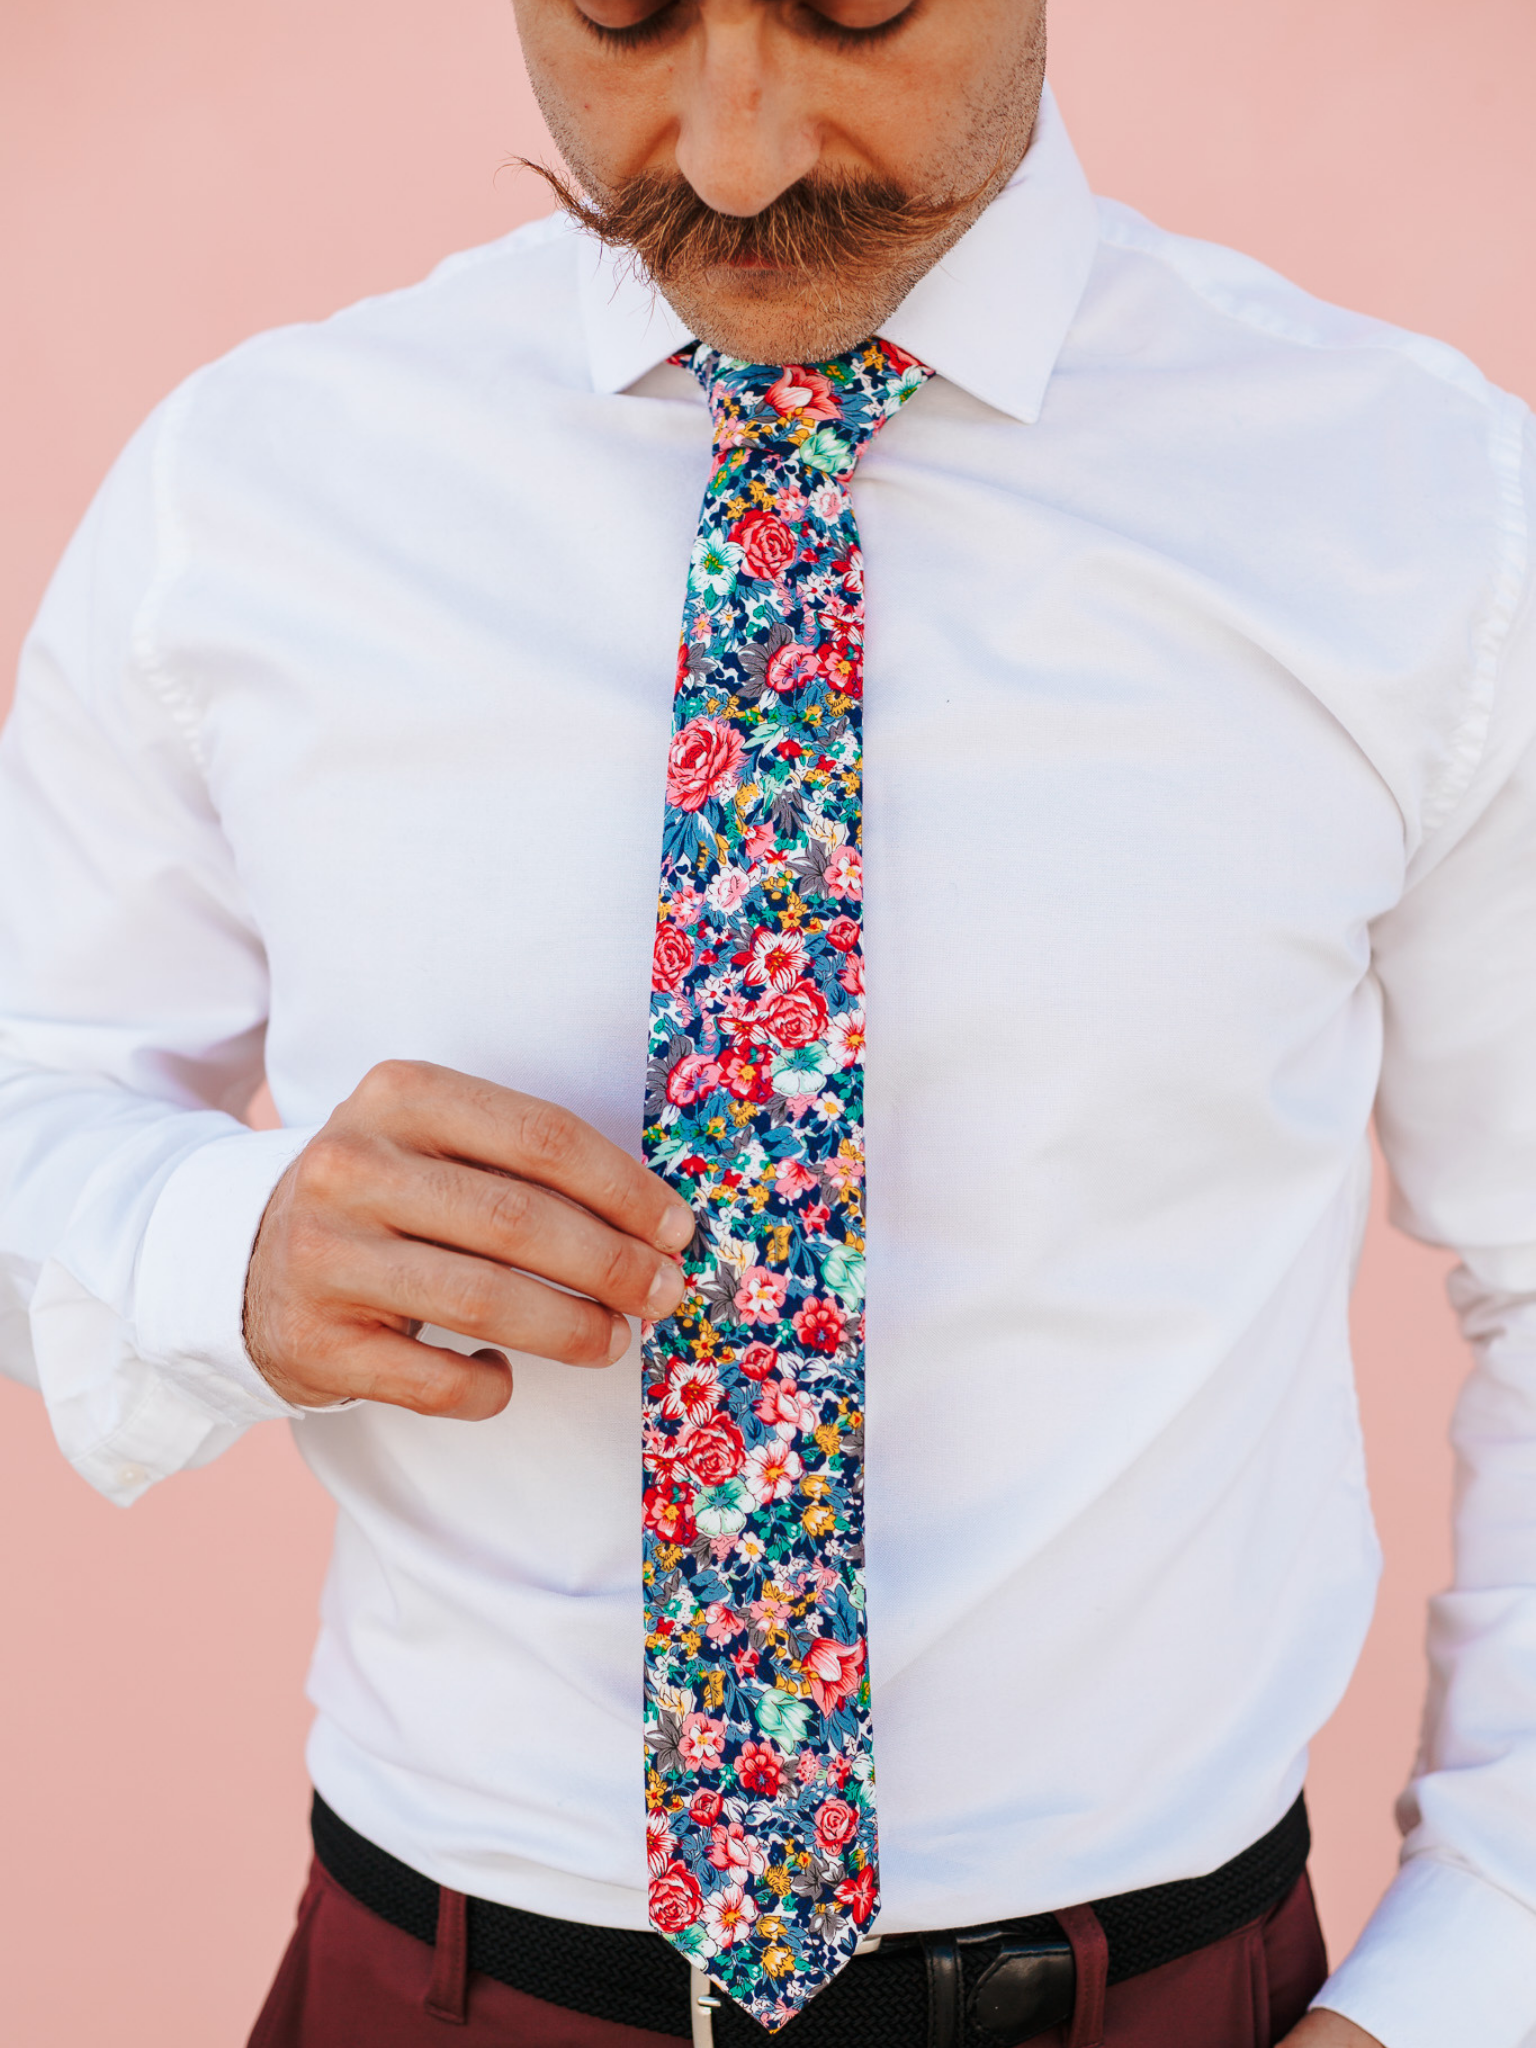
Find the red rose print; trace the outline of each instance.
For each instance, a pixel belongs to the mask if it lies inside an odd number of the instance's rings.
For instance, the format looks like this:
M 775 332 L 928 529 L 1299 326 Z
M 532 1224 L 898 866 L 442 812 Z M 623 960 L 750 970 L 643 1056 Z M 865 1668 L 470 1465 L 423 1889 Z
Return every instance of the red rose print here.
M 753 1380 L 761 1381 L 777 1370 L 780 1361 L 778 1352 L 775 1347 L 763 1342 L 754 1342 L 744 1349 L 737 1362 L 740 1371 Z
M 700 1827 L 712 1827 L 718 1818 L 723 1806 L 722 1795 L 717 1791 L 701 1790 L 694 1795 L 689 1807 L 690 1818 Z
M 743 742 L 737 730 L 722 720 L 698 716 L 686 723 L 673 739 L 669 755 L 666 797 L 669 804 L 688 812 L 698 811 L 707 801 L 728 794 L 736 788 L 743 756 Z
M 835 1851 L 852 1840 L 858 1829 L 859 1817 L 856 1809 L 842 1799 L 829 1799 L 817 1811 L 814 1824 L 819 1843 L 829 1851 Z
M 808 1349 L 828 1353 L 834 1352 L 843 1335 L 844 1319 L 842 1312 L 833 1301 L 809 1298 L 791 1320 L 798 1340 Z
M 697 1882 L 682 1863 L 673 1863 L 659 1876 L 652 1879 L 649 1886 L 649 1916 L 653 1925 L 669 1935 L 681 1932 L 697 1920 L 702 1909 L 702 1896 Z
M 746 513 L 732 530 L 731 538 L 744 549 L 744 566 L 751 576 L 772 582 L 793 559 L 796 551 L 796 540 L 791 528 L 772 514 L 760 509 Z
M 839 916 L 827 926 L 825 934 L 828 943 L 838 951 L 848 953 L 858 946 L 860 938 L 860 928 L 855 920 L 847 916 Z
M 759 1020 L 767 1031 L 780 1045 L 791 1049 L 813 1044 L 821 1037 L 828 1023 L 829 1012 L 824 998 L 812 983 L 801 980 L 788 989 L 774 992 L 765 998 L 759 1010 Z
M 767 1798 L 775 1797 L 781 1788 L 784 1772 L 783 1760 L 771 1745 L 748 1741 L 743 1747 L 738 1760 L 738 1774 L 744 1789 Z
M 679 1460 L 704 1486 L 720 1485 L 741 1469 L 745 1455 L 744 1439 L 735 1424 L 722 1416 L 686 1429 L 677 1443 Z
M 694 942 L 690 936 L 668 920 L 658 926 L 653 952 L 653 989 L 664 992 L 676 991 L 694 961 Z
M 856 1924 L 862 1925 L 871 1917 L 875 1903 L 876 1878 L 873 1868 L 866 1866 L 854 1877 L 843 1880 L 836 1888 L 834 1895 L 838 1901 L 848 1907 Z
M 821 659 L 816 651 L 791 640 L 777 648 L 767 661 L 764 679 L 766 687 L 782 695 L 800 688 L 814 680 L 821 671 Z

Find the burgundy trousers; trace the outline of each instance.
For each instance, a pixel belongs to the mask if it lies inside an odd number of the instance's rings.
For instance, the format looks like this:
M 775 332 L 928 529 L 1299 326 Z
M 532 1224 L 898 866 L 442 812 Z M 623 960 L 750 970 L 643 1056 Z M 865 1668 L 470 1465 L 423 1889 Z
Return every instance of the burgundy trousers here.
M 436 1947 L 429 1947 L 366 1910 L 316 1863 L 298 1912 L 297 1928 L 249 2042 L 249 2048 L 679 2048 L 678 2037 L 598 2020 L 554 2006 L 466 1968 L 464 1900 L 443 1892 Z M 1104 1991 L 1091 1983 L 1071 2027 L 1042 2034 L 1031 2048 L 1070 2048 L 1089 2048 L 1272 2048 L 1300 2018 L 1326 1975 L 1324 1947 L 1309 1883 L 1304 1876 L 1286 1899 L 1265 1918 L 1204 1949 Z M 850 2041 L 847 2048 L 883 2048 L 883 2043 Z M 1081 1926 L 1070 1930 L 1081 1960 Z

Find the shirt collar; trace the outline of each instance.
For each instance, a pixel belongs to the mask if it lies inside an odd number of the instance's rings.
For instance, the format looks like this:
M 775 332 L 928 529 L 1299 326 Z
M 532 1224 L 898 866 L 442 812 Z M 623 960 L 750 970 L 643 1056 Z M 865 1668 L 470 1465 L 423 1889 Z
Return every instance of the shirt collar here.
M 1049 380 L 1086 283 L 1098 236 L 1097 208 L 1048 86 L 1029 151 L 1008 184 L 948 254 L 924 276 L 879 329 L 882 334 L 984 402 L 1028 424 L 1037 420 Z M 603 392 L 620 392 L 693 338 L 668 303 L 623 253 L 610 251 L 584 235 L 579 256 L 579 286 L 593 386 Z

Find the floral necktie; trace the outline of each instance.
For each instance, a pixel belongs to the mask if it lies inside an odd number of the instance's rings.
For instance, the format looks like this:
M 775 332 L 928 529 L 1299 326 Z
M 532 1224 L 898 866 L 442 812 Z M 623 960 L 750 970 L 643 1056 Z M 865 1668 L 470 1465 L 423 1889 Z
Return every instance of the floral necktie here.
M 863 1362 L 862 561 L 847 481 L 868 441 L 932 373 L 893 345 L 878 339 L 818 367 L 752 365 L 698 346 L 680 356 L 703 384 L 713 421 L 713 464 L 689 571 L 668 769 L 650 1031 L 644 1156 L 694 1208 L 700 1228 L 683 1261 L 690 1286 L 676 1316 L 644 1332 L 644 1484 L 648 1843 L 652 1924 L 768 2029 L 782 2027 L 848 1960 L 879 1902 L 863 1583 Z

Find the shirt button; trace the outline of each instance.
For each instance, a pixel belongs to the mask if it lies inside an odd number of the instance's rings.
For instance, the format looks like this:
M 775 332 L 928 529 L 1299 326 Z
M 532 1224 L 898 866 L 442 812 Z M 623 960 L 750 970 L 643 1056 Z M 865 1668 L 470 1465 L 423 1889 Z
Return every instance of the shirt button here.
M 150 1475 L 141 1464 L 129 1462 L 119 1466 L 117 1477 L 119 1485 L 126 1488 L 146 1483 Z

